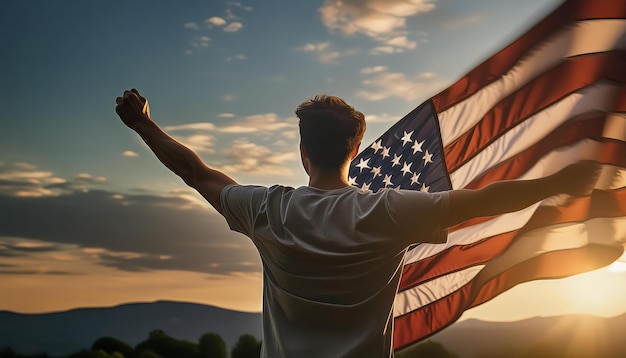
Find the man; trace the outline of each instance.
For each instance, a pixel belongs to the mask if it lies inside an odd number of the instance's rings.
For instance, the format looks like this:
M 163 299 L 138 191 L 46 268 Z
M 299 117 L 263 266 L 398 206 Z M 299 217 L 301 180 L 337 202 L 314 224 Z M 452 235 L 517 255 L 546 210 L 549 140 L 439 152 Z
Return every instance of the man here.
M 418 242 L 445 243 L 446 228 L 475 217 L 495 215 L 519 210 L 550 196 L 562 193 L 579 196 L 591 193 L 601 167 L 588 161 L 574 164 L 548 177 L 533 180 L 497 182 L 479 190 L 459 190 L 437 193 L 398 190 L 362 191 L 347 184 L 349 162 L 356 156 L 365 128 L 364 116 L 339 98 L 331 96 L 318 96 L 300 105 L 296 111 L 299 121 L 301 139 L 300 150 L 302 163 L 309 177 L 309 184 L 296 189 L 278 185 L 269 187 L 239 185 L 228 176 L 207 166 L 197 155 L 167 135 L 150 118 L 146 100 L 134 89 L 117 98 L 116 111 L 124 123 L 138 133 L 162 163 L 194 188 L 225 218 L 231 228 L 250 237 L 260 253 L 264 265 L 262 357 L 392 357 L 393 304 L 407 247 Z

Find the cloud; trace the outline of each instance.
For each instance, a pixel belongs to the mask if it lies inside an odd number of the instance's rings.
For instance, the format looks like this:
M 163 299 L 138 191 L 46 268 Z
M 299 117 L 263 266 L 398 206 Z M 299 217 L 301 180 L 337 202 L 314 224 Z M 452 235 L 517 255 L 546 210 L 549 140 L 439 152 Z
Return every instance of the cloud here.
M 319 62 L 328 64 L 332 64 L 336 63 L 339 58 L 345 55 L 353 54 L 355 52 L 353 50 L 349 50 L 342 52 L 335 50 L 331 48 L 330 42 L 320 42 L 316 43 L 308 43 L 300 47 L 299 50 L 305 52 L 311 52 L 316 54 L 316 58 Z
M 0 195 L 5 195 L 25 197 L 57 196 L 67 192 L 78 190 L 87 190 L 96 185 L 100 185 L 106 183 L 106 178 L 100 176 L 95 177 L 85 173 L 79 174 L 71 180 L 67 180 L 56 176 L 52 172 L 41 170 L 32 164 L 26 163 L 16 163 L 11 165 L 6 164 L 0 165 Z
M 192 47 L 197 48 L 204 47 L 208 47 L 211 40 L 209 37 L 205 36 L 196 36 L 190 43 Z
M 239 8 L 245 11 L 251 12 L 253 9 L 251 6 L 243 5 L 242 3 L 238 2 L 228 2 L 227 5 Z
M 485 18 L 485 14 L 472 14 L 462 17 L 454 18 L 446 20 L 442 24 L 443 28 L 447 30 L 451 30 L 476 24 L 482 22 Z
M 189 22 L 184 24 L 184 28 L 192 30 L 198 30 L 201 28 L 194 22 Z
M 214 26 L 223 26 L 227 24 L 227 21 L 220 17 L 218 17 L 214 16 L 205 20 L 205 25 L 210 28 Z
M 199 131 L 212 131 L 216 130 L 216 126 L 212 123 L 208 122 L 202 122 L 200 123 L 191 123 L 179 125 L 169 126 L 165 126 L 163 130 L 170 131 L 194 130 Z
M 0 227 L 0 255 L 6 265 L 0 274 L 58 274 L 81 273 L 78 267 L 89 263 L 125 271 L 180 270 L 216 274 L 231 274 L 237 272 L 260 272 L 258 254 L 248 239 L 229 230 L 223 218 L 206 205 L 200 206 L 181 196 L 133 195 L 104 191 L 93 190 L 87 192 L 77 191 L 53 197 L 35 197 L 29 198 L 0 195 L 0 210 L 3 214 Z
M 201 134 L 193 134 L 188 136 L 174 136 L 174 138 L 195 152 L 202 153 L 213 153 L 216 151 L 213 149 L 214 145 L 214 141 L 215 137 L 211 135 Z
M 379 115 L 375 115 L 369 114 L 371 115 L 366 115 L 366 119 L 367 123 L 384 123 L 394 121 L 398 121 L 399 119 L 398 117 L 394 117 L 387 114 L 388 113 L 384 113 Z
M 191 123 L 164 127 L 166 131 L 174 133 L 173 137 L 196 152 L 219 153 L 211 161 L 213 167 L 230 174 L 242 173 L 264 175 L 275 175 L 279 173 L 286 176 L 292 175 L 293 171 L 290 164 L 299 158 L 296 147 L 296 141 L 298 137 L 297 123 L 295 120 L 282 118 L 275 113 L 257 114 L 238 118 L 234 115 L 229 113 L 222 113 L 220 117 L 228 119 L 224 123 L 217 125 L 213 123 Z M 272 143 L 273 149 L 246 139 L 236 139 L 228 145 L 224 143 L 224 137 L 229 134 L 233 135 L 254 134 L 261 142 Z M 180 135 L 179 132 L 194 132 L 189 135 Z M 219 146 L 215 143 L 217 137 L 221 138 Z M 291 146 L 283 145 L 290 142 Z M 280 147 L 278 142 L 283 143 Z
M 245 173 L 261 175 L 269 175 L 274 176 L 280 173 L 280 175 L 289 176 L 293 174 L 292 169 L 285 164 L 297 161 L 298 155 L 295 151 L 279 152 L 273 151 L 266 147 L 244 140 L 236 140 L 231 147 L 225 149 L 223 153 L 228 161 L 228 164 L 217 166 L 223 171 L 229 173 Z
M 133 151 L 127 150 L 122 153 L 122 156 L 127 157 L 138 157 L 139 155 L 139 154 Z
M 361 69 L 360 73 L 365 74 L 371 74 L 383 72 L 387 70 L 388 69 L 386 66 L 378 65 L 380 66 L 366 67 L 362 69 Z
M 242 54 L 237 54 L 239 55 L 231 56 L 227 57 L 226 61 L 228 62 L 235 61 L 242 61 L 247 59 L 247 57 L 246 56 Z
M 220 128 L 220 131 L 230 133 L 245 133 L 253 131 L 275 131 L 294 127 L 296 122 L 280 118 L 276 113 L 268 113 L 266 114 L 257 114 L 243 117 L 231 124 Z
M 395 97 L 408 101 L 416 101 L 430 97 L 447 85 L 447 81 L 440 79 L 435 73 L 429 72 L 422 73 L 410 78 L 403 74 L 389 71 L 386 67 L 381 66 L 362 68 L 361 73 L 369 77 L 361 82 L 365 88 L 356 92 L 357 97 L 372 101 L 377 101 Z
M 227 32 L 237 32 L 243 28 L 243 24 L 240 22 L 231 22 L 231 23 L 224 27 L 224 31 Z
M 95 177 L 89 174 L 85 173 L 81 173 L 74 177 L 73 181 L 74 183 L 89 184 L 101 184 L 106 182 L 107 180 L 105 177 L 101 176 Z
M 203 131 L 223 133 L 243 133 L 266 132 L 271 132 L 286 129 L 291 129 L 296 127 L 295 121 L 288 119 L 280 118 L 276 113 L 268 113 L 264 114 L 258 114 L 242 117 L 232 121 L 226 125 L 218 126 L 210 122 L 192 123 L 163 127 L 167 131 Z M 217 117 L 226 118 L 235 118 L 235 114 L 223 113 Z
M 346 35 L 362 34 L 384 45 L 377 47 L 376 53 L 392 53 L 416 48 L 418 42 L 408 39 L 408 32 L 406 28 L 406 18 L 431 11 L 435 8 L 435 4 L 429 0 L 326 0 L 319 10 L 324 25 L 332 31 L 338 31 Z

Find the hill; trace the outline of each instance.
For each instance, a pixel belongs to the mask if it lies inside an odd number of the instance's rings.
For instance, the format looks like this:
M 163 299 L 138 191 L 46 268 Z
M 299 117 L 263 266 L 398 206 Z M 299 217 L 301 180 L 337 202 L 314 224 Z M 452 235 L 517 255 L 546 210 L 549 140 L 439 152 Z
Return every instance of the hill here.
M 602 357 L 606 358 L 619 357 L 626 357 L 626 346 L 623 342 L 623 330 L 626 326 L 626 313 L 617 317 L 607 318 L 585 315 L 572 315 L 549 317 L 538 317 L 512 322 L 486 322 L 472 319 L 458 322 L 430 338 L 438 342 L 461 358 L 530 357 Z
M 248 313 L 229 310 L 199 304 L 163 301 L 158 301 L 153 303 L 135 303 L 103 308 L 83 308 L 60 312 L 40 314 L 23 314 L 0 310 L 0 347 L 11 347 L 14 351 L 24 354 L 33 354 L 43 352 L 53 355 L 64 355 L 89 348 L 96 339 L 105 336 L 115 337 L 133 346 L 146 339 L 151 330 L 160 329 L 172 337 L 197 342 L 201 334 L 214 332 L 220 334 L 230 350 L 241 334 L 250 334 L 261 339 L 261 313 Z

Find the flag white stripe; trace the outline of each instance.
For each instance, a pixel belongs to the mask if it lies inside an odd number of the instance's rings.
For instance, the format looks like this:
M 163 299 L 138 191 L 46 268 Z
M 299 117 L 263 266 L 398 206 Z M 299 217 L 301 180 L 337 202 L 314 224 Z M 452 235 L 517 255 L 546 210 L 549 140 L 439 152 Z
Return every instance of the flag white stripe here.
M 462 287 L 479 274 L 481 282 L 485 282 L 494 277 L 501 274 L 506 270 L 520 263 L 549 252 L 586 247 L 590 244 L 599 244 L 607 246 L 623 245 L 625 241 L 617 241 L 616 238 L 626 238 L 626 216 L 616 218 L 596 218 L 588 220 L 582 223 L 553 225 L 537 229 L 522 235 L 504 253 L 493 259 L 486 265 L 478 265 L 433 279 L 401 292 L 397 294 L 394 309 L 394 318 L 420 308 L 446 296 Z
M 540 112 L 527 119 L 508 131 L 486 147 L 470 160 L 450 174 L 450 178 L 453 190 L 463 188 L 479 175 L 502 162 L 522 152 L 546 136 L 558 127 L 572 118 L 597 111 L 607 112 L 611 111 L 619 91 L 620 86 L 614 83 L 602 82 L 585 88 L 566 97 Z
M 394 318 L 403 314 L 408 313 L 421 307 L 444 297 L 452 293 L 462 287 L 474 278 L 480 272 L 483 267 L 482 265 L 477 265 L 466 269 L 448 274 L 426 282 L 413 288 L 400 292 L 396 296 L 394 303 Z
M 626 20 L 617 19 L 615 20 L 588 20 L 578 22 L 540 43 L 528 52 L 528 57 L 522 59 L 505 74 L 496 81 L 486 86 L 466 99 L 438 114 L 439 116 L 441 135 L 444 146 L 450 144 L 482 119 L 488 111 L 500 101 L 513 93 L 532 80 L 560 62 L 565 58 L 579 55 L 603 52 L 615 49 L 626 49 L 626 40 L 624 36 L 626 32 Z

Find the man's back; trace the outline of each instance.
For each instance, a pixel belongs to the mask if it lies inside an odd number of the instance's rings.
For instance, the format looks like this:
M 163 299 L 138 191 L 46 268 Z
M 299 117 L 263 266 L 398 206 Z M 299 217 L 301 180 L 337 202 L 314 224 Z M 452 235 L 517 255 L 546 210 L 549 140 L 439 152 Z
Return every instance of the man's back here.
M 332 190 L 323 190 L 310 187 L 290 188 L 275 186 L 271 188 L 233 185 L 225 188 L 222 193 L 223 212 L 231 228 L 252 238 L 262 258 L 264 270 L 264 325 L 263 354 L 268 357 L 385 357 L 391 354 L 393 318 L 391 312 L 407 246 L 416 241 L 445 242 L 440 221 L 441 211 L 446 210 L 447 194 L 429 194 L 388 190 L 373 194 L 350 187 Z

